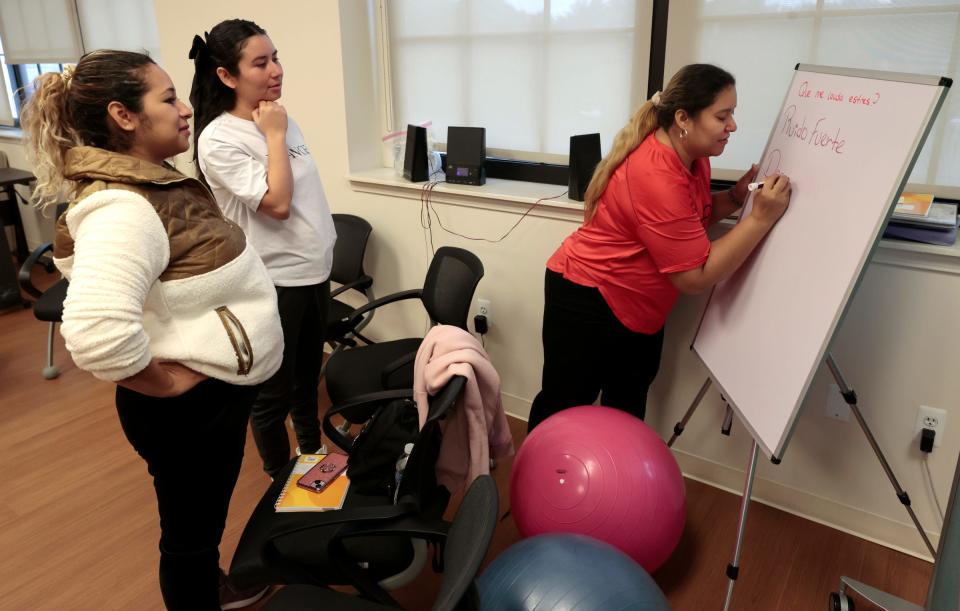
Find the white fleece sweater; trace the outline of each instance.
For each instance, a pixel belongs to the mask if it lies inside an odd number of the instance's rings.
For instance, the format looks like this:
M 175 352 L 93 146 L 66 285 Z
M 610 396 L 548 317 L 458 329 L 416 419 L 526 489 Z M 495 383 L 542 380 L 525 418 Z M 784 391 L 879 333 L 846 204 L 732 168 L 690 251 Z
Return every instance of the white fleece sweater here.
M 170 261 L 170 247 L 166 228 L 150 203 L 139 194 L 119 189 L 106 189 L 93 193 L 67 210 L 66 224 L 74 243 L 74 255 L 54 261 L 70 282 L 64 308 L 61 332 L 77 366 L 104 380 L 117 381 L 132 376 L 148 366 L 151 357 L 177 362 L 213 378 L 240 385 L 251 385 L 266 381 L 279 367 L 282 359 L 283 341 L 278 315 L 275 289 L 257 253 L 248 245 L 238 257 L 211 271 L 179 280 L 159 281 Z

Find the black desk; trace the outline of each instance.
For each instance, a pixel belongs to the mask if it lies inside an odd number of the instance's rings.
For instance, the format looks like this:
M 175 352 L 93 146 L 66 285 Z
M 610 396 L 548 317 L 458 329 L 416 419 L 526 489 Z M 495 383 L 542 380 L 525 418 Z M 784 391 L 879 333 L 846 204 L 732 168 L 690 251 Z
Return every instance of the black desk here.
M 28 185 L 35 180 L 35 176 L 27 171 L 15 168 L 0 168 L 0 190 L 5 191 L 8 197 L 7 203 L 11 208 L 7 210 L 15 228 L 16 250 L 16 255 L 21 265 L 29 255 L 29 250 L 27 244 L 18 202 L 18 194 L 14 186 L 19 184 Z

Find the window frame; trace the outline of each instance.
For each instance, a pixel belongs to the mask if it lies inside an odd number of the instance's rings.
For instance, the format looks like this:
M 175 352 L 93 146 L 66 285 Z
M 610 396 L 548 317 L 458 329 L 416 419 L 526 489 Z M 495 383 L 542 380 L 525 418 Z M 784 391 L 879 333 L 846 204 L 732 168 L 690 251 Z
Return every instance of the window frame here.
M 566 184 L 566 180 L 559 182 L 558 172 L 568 172 L 568 154 L 562 154 L 499 148 L 487 146 L 487 159 L 494 162 L 488 169 L 488 177 L 554 184 Z M 393 83 L 388 4 L 389 0 L 376 0 L 374 4 L 375 16 L 374 23 L 377 56 L 380 99 L 380 114 L 381 134 L 392 130 L 396 120 L 393 96 Z M 651 0 L 651 39 L 646 92 L 633 91 L 633 105 L 637 105 L 651 96 L 655 91 L 662 89 L 663 73 L 663 59 L 666 47 L 666 22 L 669 0 Z M 435 139 L 435 147 L 444 154 L 447 145 L 444 140 Z M 385 158 L 382 163 L 388 168 L 393 164 Z

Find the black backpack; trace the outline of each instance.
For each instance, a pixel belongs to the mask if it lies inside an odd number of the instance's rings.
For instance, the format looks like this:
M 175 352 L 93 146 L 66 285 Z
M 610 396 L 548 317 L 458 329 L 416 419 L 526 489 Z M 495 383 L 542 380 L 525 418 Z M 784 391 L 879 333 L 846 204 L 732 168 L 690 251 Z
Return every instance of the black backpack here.
M 418 411 L 415 403 L 409 399 L 397 399 L 378 409 L 366 423 L 354 441 L 349 452 L 347 473 L 353 490 L 363 495 L 384 495 L 392 500 L 395 486 L 396 462 L 403 454 L 406 443 L 416 442 L 419 434 L 418 423 Z

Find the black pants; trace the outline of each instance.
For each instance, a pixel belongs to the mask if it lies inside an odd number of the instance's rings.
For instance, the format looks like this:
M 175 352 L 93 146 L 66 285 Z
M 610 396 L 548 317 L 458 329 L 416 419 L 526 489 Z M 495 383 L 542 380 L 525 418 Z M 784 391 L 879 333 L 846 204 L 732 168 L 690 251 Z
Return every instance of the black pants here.
M 257 392 L 257 387 L 234 386 L 217 380 L 206 380 L 178 398 L 154 398 L 117 386 L 116 403 L 122 427 L 127 438 L 146 463 L 155 487 L 160 519 L 160 587 L 166 607 L 171 611 L 185 610 L 210 611 L 219 610 L 219 545 L 225 525 L 230 499 L 241 469 L 250 407 Z
M 645 415 L 647 391 L 658 372 L 663 342 L 663 330 L 651 335 L 631 331 L 617 319 L 598 289 L 579 285 L 548 269 L 545 278 L 545 304 L 542 337 L 544 352 L 542 389 L 534 399 L 528 424 L 528 432 L 545 419 L 565 408 L 592 404 L 599 394 L 602 405 L 623 410 L 642 419 Z
M 318 388 L 330 295 L 330 282 L 326 281 L 320 284 L 294 287 L 277 287 L 278 306 L 284 339 L 284 349 L 281 367 L 262 387 L 251 412 L 251 424 L 257 447 L 264 464 L 264 470 L 273 478 L 290 460 L 290 447 L 285 421 L 287 414 L 291 415 L 298 444 L 303 452 L 313 452 L 322 445 L 318 415 Z

